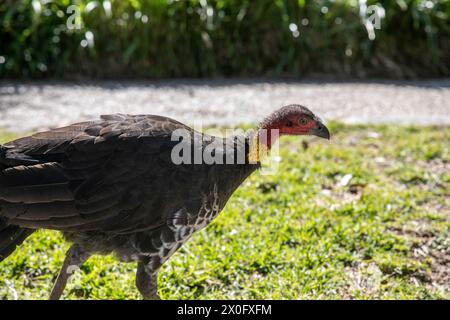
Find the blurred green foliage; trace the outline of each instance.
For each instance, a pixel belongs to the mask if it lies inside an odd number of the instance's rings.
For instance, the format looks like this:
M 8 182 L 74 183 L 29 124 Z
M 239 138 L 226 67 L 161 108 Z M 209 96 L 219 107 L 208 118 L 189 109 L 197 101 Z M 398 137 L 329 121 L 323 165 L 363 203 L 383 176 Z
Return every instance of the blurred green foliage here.
M 0 0 L 0 78 L 35 78 L 48 77 L 67 78 L 88 77 L 101 78 L 212 77 L 233 76 L 300 77 L 323 73 L 362 77 L 369 76 L 407 78 L 422 76 L 444 76 L 450 74 L 450 1 L 444 0 L 356 0 L 193 0 L 100 0 L 96 1 L 78 0 Z M 364 9 L 377 4 L 381 18 L 380 29 L 370 30 L 372 26 Z M 73 19 L 77 12 L 80 19 Z M 80 28 L 69 29 L 71 25 Z

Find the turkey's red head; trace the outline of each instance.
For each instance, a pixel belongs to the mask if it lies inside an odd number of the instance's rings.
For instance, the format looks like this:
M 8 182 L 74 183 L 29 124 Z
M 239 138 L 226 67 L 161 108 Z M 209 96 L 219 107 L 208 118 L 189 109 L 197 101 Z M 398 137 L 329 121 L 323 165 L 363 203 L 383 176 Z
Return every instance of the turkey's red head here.
M 247 159 L 253 163 L 260 163 L 263 158 L 268 154 L 272 147 L 273 143 L 277 140 L 278 136 L 287 135 L 313 135 L 330 140 L 330 135 L 329 131 L 322 121 L 309 110 L 305 107 L 300 105 L 288 105 L 276 111 L 266 118 L 260 125 L 250 141 L 250 148 Z M 272 132 L 275 130 L 279 132 Z
M 260 126 L 261 129 L 265 129 L 269 131 L 273 129 L 279 129 L 279 136 L 286 135 L 313 135 L 330 140 L 330 134 L 327 128 L 318 117 L 313 114 L 310 110 L 303 106 L 299 105 L 288 105 L 277 110 L 263 121 Z

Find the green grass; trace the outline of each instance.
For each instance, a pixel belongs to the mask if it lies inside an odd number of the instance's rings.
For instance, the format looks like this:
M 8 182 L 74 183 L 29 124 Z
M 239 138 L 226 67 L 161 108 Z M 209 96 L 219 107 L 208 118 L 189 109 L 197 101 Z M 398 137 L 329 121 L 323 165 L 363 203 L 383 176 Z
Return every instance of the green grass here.
M 222 213 L 209 227 L 198 233 L 164 265 L 159 276 L 159 290 L 163 299 L 221 299 L 225 298 L 270 299 L 337 299 L 346 298 L 369 299 L 379 298 L 396 299 L 419 299 L 450 298 L 449 273 L 450 240 L 449 153 L 450 127 L 347 126 L 331 123 L 332 142 L 294 138 L 283 138 L 280 150 L 281 161 L 278 174 L 269 176 L 256 173 L 235 193 Z M 39 231 L 29 238 L 16 252 L 0 265 L 0 299 L 20 298 L 43 299 L 47 297 L 68 246 L 57 232 Z M 66 288 L 64 299 L 132 299 L 139 298 L 134 282 L 135 263 L 118 263 L 112 256 L 96 257 L 90 259 Z M 339 185 L 343 176 L 351 173 L 352 178 L 346 186 Z

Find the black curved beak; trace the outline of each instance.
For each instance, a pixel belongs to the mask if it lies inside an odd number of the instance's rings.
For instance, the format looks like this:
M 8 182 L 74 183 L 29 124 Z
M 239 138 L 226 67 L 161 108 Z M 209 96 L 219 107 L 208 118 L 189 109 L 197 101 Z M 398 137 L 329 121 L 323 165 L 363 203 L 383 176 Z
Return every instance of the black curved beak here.
M 329 140 L 330 140 L 330 133 L 327 127 L 320 121 L 316 121 L 316 127 L 310 130 L 310 134 L 319 137 Z

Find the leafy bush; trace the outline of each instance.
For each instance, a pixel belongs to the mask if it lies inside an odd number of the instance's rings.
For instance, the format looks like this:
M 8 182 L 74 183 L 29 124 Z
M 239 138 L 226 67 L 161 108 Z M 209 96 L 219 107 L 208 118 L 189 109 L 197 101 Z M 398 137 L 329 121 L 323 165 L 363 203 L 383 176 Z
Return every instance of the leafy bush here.
M 239 76 L 298 77 L 320 73 L 329 73 L 343 76 L 380 76 L 387 77 L 444 76 L 450 74 L 450 0 L 383 0 L 375 1 L 355 0 L 199 0 L 106 0 L 102 1 L 36 0 L 3 0 L 0 4 L 0 78 L 29 78 L 52 77 L 72 78 L 83 77 L 107 78 L 118 77 L 139 78 L 174 77 Z M 377 4 L 381 18 L 381 29 L 372 29 L 373 25 L 363 13 L 366 7 Z M 73 19 L 72 3 L 80 13 L 80 20 Z M 79 28 L 71 30 L 67 27 L 79 21 Z

